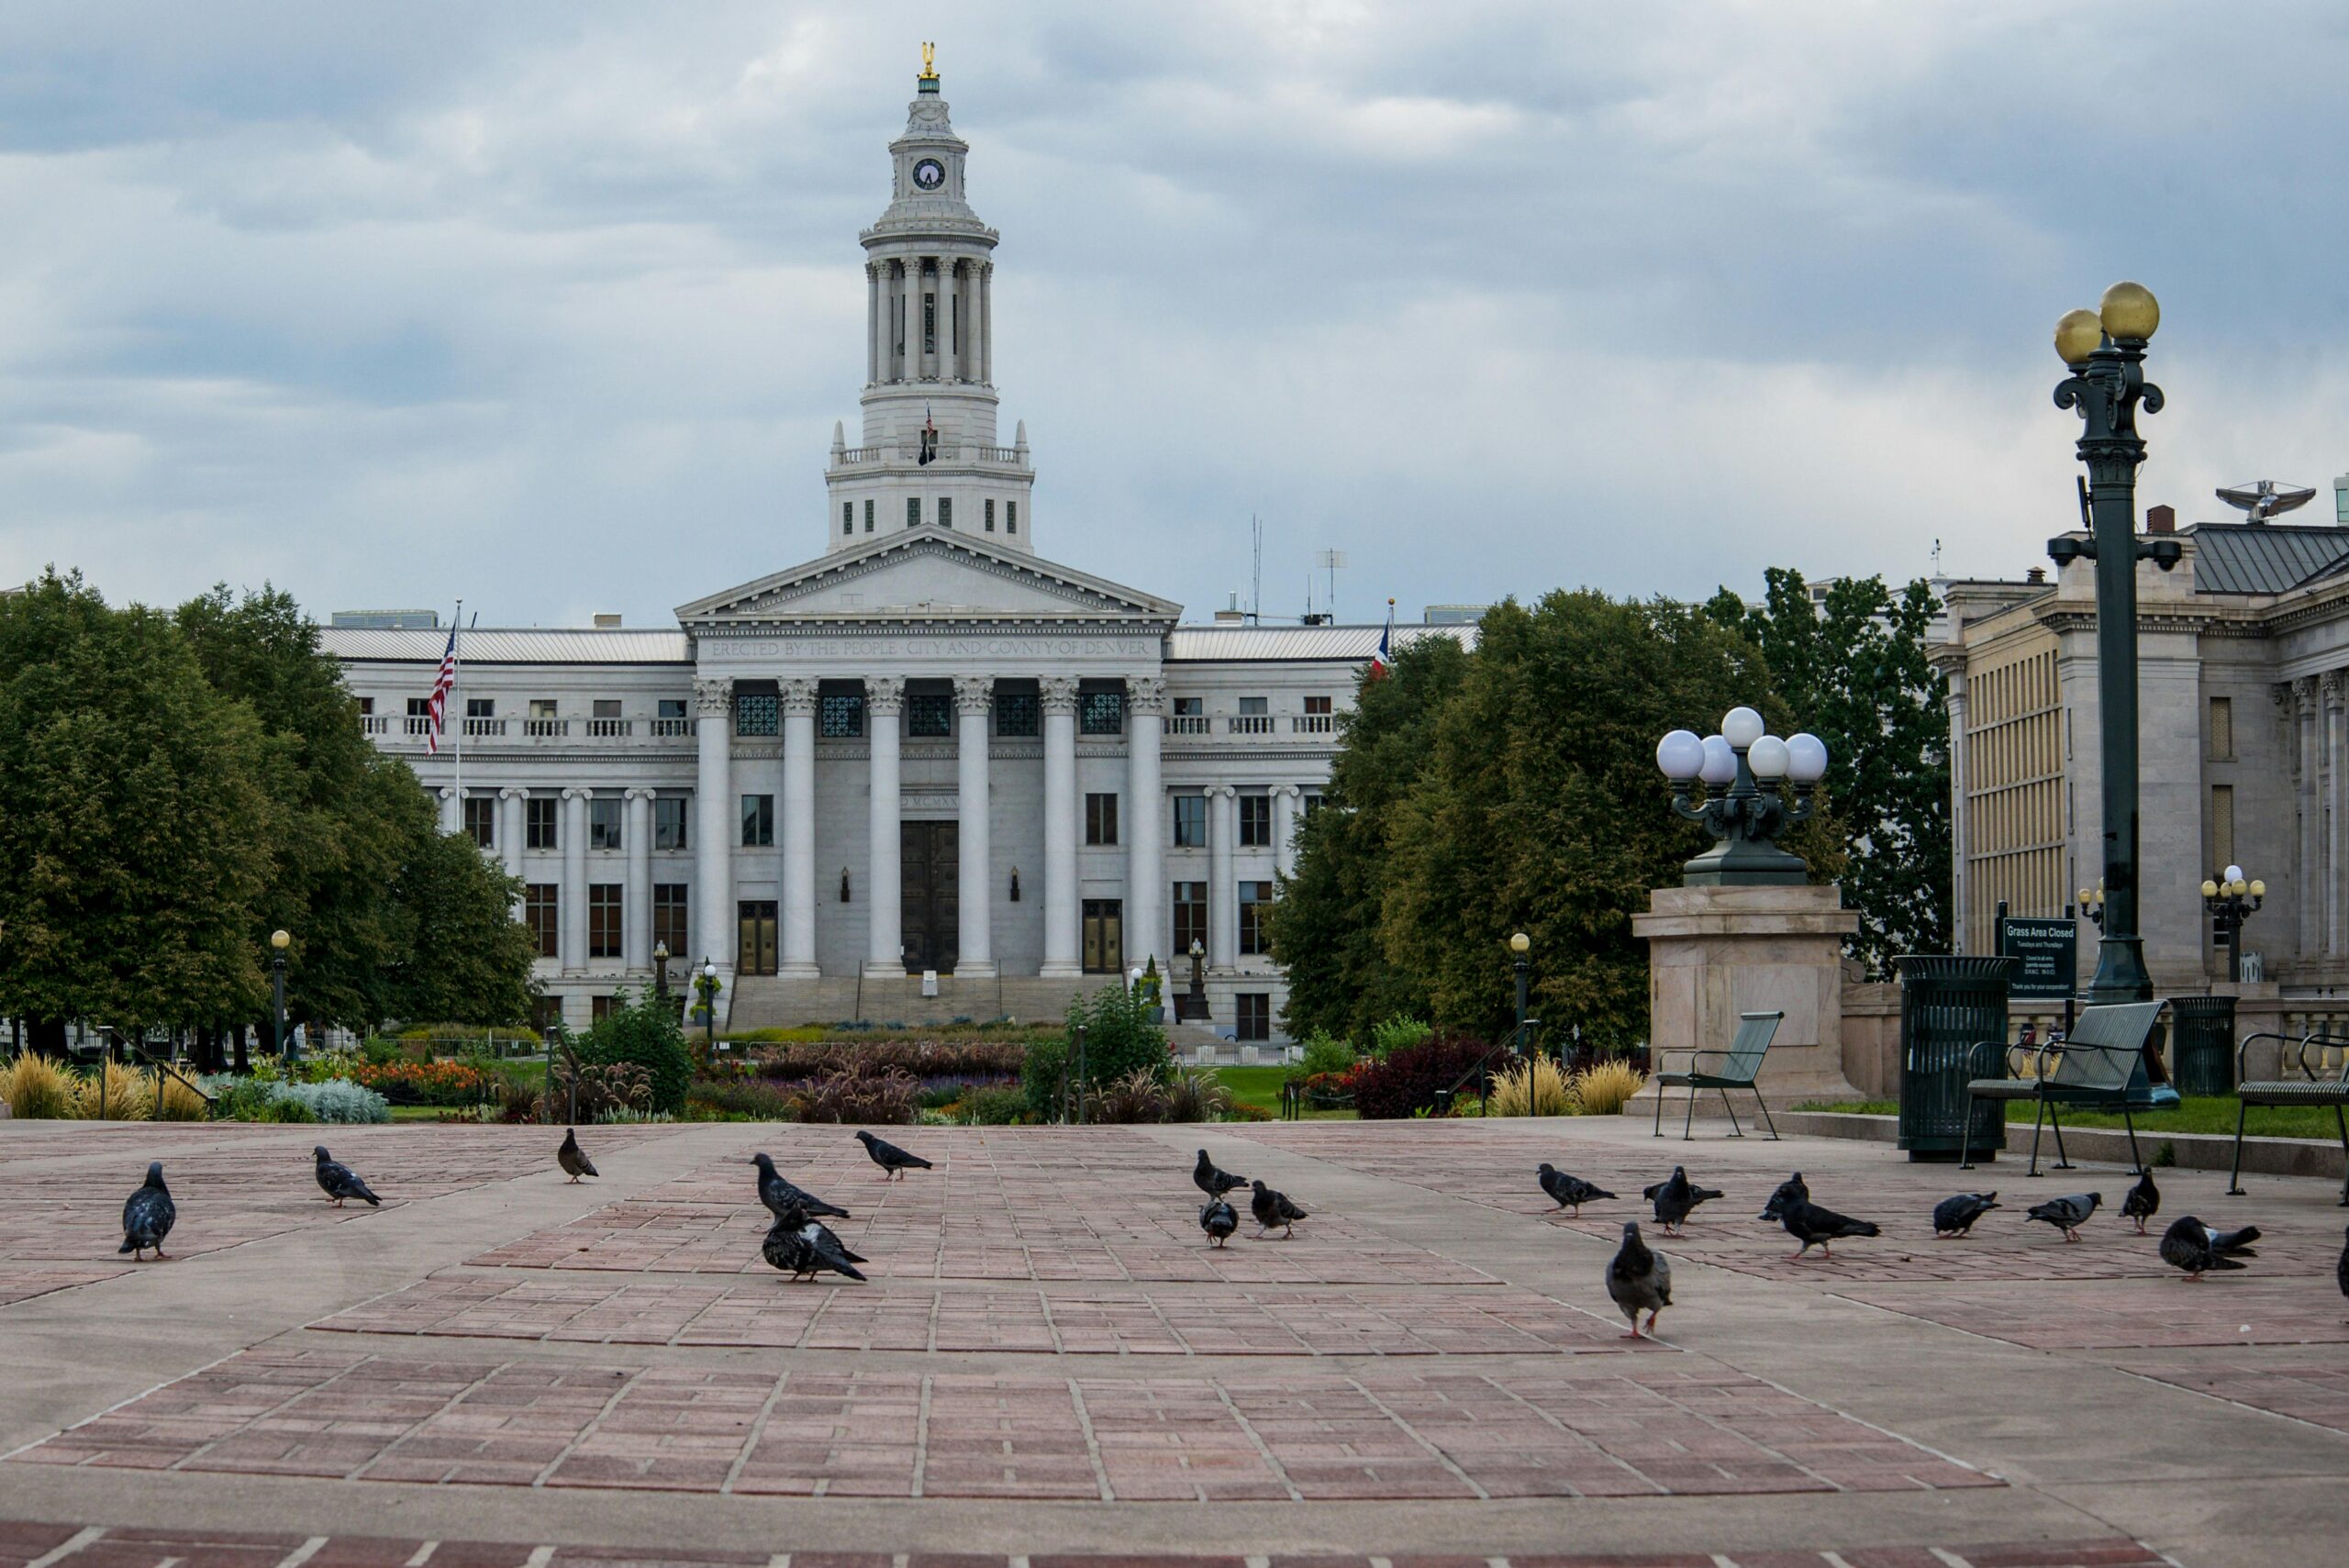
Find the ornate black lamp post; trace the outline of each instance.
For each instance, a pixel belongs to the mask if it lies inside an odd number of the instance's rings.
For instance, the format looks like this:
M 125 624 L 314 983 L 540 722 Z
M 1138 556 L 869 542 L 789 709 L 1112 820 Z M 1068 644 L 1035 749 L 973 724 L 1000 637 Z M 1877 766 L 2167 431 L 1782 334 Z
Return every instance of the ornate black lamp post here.
M 2139 728 L 2135 570 L 2142 558 L 2169 571 L 2182 555 L 2176 539 L 2137 536 L 2133 476 L 2146 451 L 2134 426 L 2138 410 L 2159 412 L 2164 394 L 2142 372 L 2145 350 L 2160 321 L 2158 303 L 2143 285 L 2123 281 L 2107 290 L 2097 311 L 2073 310 L 2060 320 L 2054 334 L 2056 350 L 2072 373 L 2054 392 L 2056 406 L 2076 410 L 2084 423 L 2076 450 L 2088 473 L 2090 538 L 2051 539 L 2048 553 L 2060 566 L 2083 556 L 2096 561 L 2102 824 L 2104 856 L 2100 952 L 2088 995 L 2095 1003 L 2147 1000 L 2154 995 L 2143 955 L 2139 919 Z
M 1515 1013 L 1516 1017 L 1515 1051 L 1521 1059 L 1526 1054 L 1530 972 L 1530 939 L 1524 931 L 1518 931 L 1508 939 L 1515 981 Z
M 273 951 L 272 960 L 275 1051 L 282 1060 L 287 1056 L 286 1014 L 284 988 L 287 950 L 290 944 L 290 934 L 282 929 L 273 932 L 270 940 Z
M 2221 879 L 2204 881 L 2200 888 L 2206 910 L 2213 918 L 2216 936 L 2228 946 L 2230 982 L 2238 983 L 2242 980 L 2240 932 L 2247 917 L 2262 907 L 2266 887 L 2263 880 L 2245 881 L 2240 865 L 2229 865 Z
M 655 994 L 664 1001 L 668 994 L 667 984 L 667 967 L 671 955 L 664 941 L 658 941 L 652 953 L 656 969 Z
M 696 979 L 696 987 L 699 996 L 706 1033 L 706 1055 L 714 1057 L 715 1037 L 715 997 L 719 988 L 718 973 L 714 961 L 706 957 L 704 965 Z
M 1684 865 L 1684 884 L 1692 886 L 1802 885 L 1809 880 L 1804 861 L 1776 843 L 1781 831 L 1811 817 L 1815 786 L 1828 768 L 1825 743 L 1807 732 L 1783 739 L 1766 734 L 1765 721 L 1753 708 L 1739 706 L 1723 717 L 1720 732 L 1702 739 L 1686 729 L 1671 731 L 1658 743 L 1657 765 L 1672 784 L 1674 811 L 1686 818 L 1702 823 L 1720 842 Z M 1693 798 L 1700 784 L 1706 791 L 1702 800 Z

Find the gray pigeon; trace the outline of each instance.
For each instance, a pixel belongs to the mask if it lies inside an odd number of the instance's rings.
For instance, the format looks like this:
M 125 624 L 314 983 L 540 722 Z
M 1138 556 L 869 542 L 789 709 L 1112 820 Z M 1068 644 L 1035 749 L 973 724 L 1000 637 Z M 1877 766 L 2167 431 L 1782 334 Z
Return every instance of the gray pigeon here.
M 2159 1241 L 2159 1252 L 2164 1261 L 2186 1272 L 2190 1281 L 2198 1282 L 2204 1273 L 2213 1270 L 2241 1270 L 2247 1266 L 2217 1246 L 2213 1232 L 2194 1216 L 2183 1216 L 2175 1221 Z
M 1650 1251 L 1642 1240 L 1639 1224 L 1634 1221 L 1624 1224 L 1621 1246 L 1608 1266 L 1606 1280 L 1609 1294 L 1630 1322 L 1629 1338 L 1642 1338 L 1638 1318 L 1642 1311 L 1648 1312 L 1648 1331 L 1653 1334 L 1660 1310 L 1671 1305 L 1671 1276 L 1668 1260 Z
M 2121 1211 L 2122 1218 L 2134 1220 L 2138 1235 L 2147 1234 L 2146 1220 L 2157 1214 L 2161 1195 L 2148 1168 L 2138 1172 L 2139 1180 L 2124 1196 Z
M 1642 1195 L 1653 1201 L 1654 1216 L 1667 1235 L 1675 1234 L 1690 1212 L 1701 1203 L 1725 1196 L 1722 1191 L 1697 1186 L 1690 1183 L 1683 1167 L 1676 1165 L 1670 1179 L 1643 1189 Z
M 1257 1236 L 1261 1239 L 1272 1226 L 1282 1226 L 1285 1240 L 1293 1235 L 1293 1223 L 1309 1216 L 1284 1194 L 1269 1187 L 1260 1179 L 1252 1182 L 1252 1212 L 1259 1226 Z
M 315 1146 L 315 1176 L 318 1185 L 338 1207 L 342 1207 L 347 1199 L 360 1199 L 373 1207 L 380 1207 L 381 1200 L 356 1173 L 348 1167 L 332 1160 L 326 1146 Z
M 2336 1281 L 2343 1296 L 2349 1298 L 2349 1231 L 2345 1231 L 2343 1251 L 2336 1267 Z
M 813 1218 L 851 1218 L 849 1211 L 822 1200 L 780 1175 L 769 1155 L 761 1151 L 751 1161 L 759 1170 L 757 1181 L 761 1200 L 779 1219 L 795 1203 Z
M 827 1228 L 795 1205 L 779 1217 L 762 1241 L 762 1255 L 771 1265 L 801 1280 L 812 1279 L 820 1272 L 829 1271 L 861 1282 L 867 1278 L 853 1266 L 864 1260 L 846 1249 Z
M 1193 1173 L 1194 1184 L 1211 1198 L 1219 1198 L 1229 1192 L 1250 1185 L 1249 1180 L 1221 1170 L 1211 1161 L 1204 1149 L 1199 1149 Z
M 599 1176 L 599 1173 L 578 1145 L 573 1129 L 567 1129 L 564 1139 L 558 1151 L 558 1163 L 574 1184 L 584 1176 Z
M 1774 1190 L 1757 1218 L 1765 1222 L 1783 1220 L 1786 1208 L 1793 1202 L 1808 1199 L 1809 1189 L 1800 1172 L 1795 1172 Z
M 1796 1197 L 1786 1203 L 1781 1217 L 1785 1229 L 1801 1244 L 1792 1258 L 1798 1261 L 1814 1244 L 1820 1246 L 1824 1255 L 1831 1259 L 1831 1240 L 1842 1239 L 1871 1238 L 1880 1235 L 1880 1228 L 1875 1223 L 1849 1218 L 1808 1201 L 1806 1197 Z
M 864 1130 L 859 1130 L 855 1136 L 863 1144 L 870 1158 L 884 1170 L 885 1179 L 902 1179 L 903 1172 L 908 1168 L 933 1169 L 932 1162 L 915 1155 Z
M 150 1249 L 158 1261 L 168 1261 L 161 1247 L 175 1223 L 176 1207 L 164 1183 L 160 1161 L 150 1164 L 144 1183 L 127 1201 L 123 1212 L 124 1240 L 117 1251 L 133 1253 L 136 1262 Z
M 1219 1195 L 1211 1197 L 1201 1208 L 1199 1218 L 1201 1228 L 1215 1247 L 1222 1247 L 1230 1236 L 1236 1232 L 1239 1221 L 1236 1211 L 1227 1198 Z
M 2028 1219 L 2042 1221 L 2061 1231 L 2067 1242 L 2077 1241 L 2076 1229 L 2087 1222 L 2101 1203 L 2101 1193 L 2091 1192 L 2061 1196 L 2032 1207 L 2026 1211 Z
M 1589 1202 L 1616 1199 L 1617 1195 L 1598 1186 L 1594 1184 L 1556 1169 L 1550 1162 L 1541 1162 L 1537 1173 L 1541 1189 L 1562 1208 L 1571 1208 L 1578 1218 L 1580 1207 Z
M 1997 1192 L 1956 1195 L 1943 1200 L 1934 1207 L 1932 1220 L 1936 1238 L 1964 1237 L 1969 1234 L 1972 1225 L 1988 1212 L 2003 1207 L 1997 1202 Z

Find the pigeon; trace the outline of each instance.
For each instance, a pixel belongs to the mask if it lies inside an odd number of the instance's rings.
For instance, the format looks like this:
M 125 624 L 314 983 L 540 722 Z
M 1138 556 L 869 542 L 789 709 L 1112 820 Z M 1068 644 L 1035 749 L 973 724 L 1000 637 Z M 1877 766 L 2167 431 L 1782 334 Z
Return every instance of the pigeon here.
M 852 1218 L 849 1211 L 822 1200 L 779 1174 L 769 1155 L 763 1151 L 755 1154 L 751 1162 L 759 1169 L 758 1188 L 761 1199 L 778 1218 L 795 1203 L 815 1218 Z
M 1288 1239 L 1293 1233 L 1293 1222 L 1308 1218 L 1308 1214 L 1284 1194 L 1269 1187 L 1260 1179 L 1252 1182 L 1252 1212 L 1259 1226 L 1257 1235 L 1260 1239 L 1271 1226 L 1279 1225 L 1284 1229 L 1284 1239 Z
M 2159 1241 L 2159 1252 L 2164 1261 L 2186 1272 L 2190 1281 L 2198 1282 L 2204 1273 L 2213 1270 L 2242 1270 L 2246 1266 L 2216 1245 L 2215 1233 L 2195 1217 L 2184 1215 L 2173 1223 Z
M 372 1207 L 380 1207 L 381 1200 L 354 1172 L 345 1165 L 332 1160 L 326 1146 L 315 1146 L 315 1174 L 317 1184 L 337 1207 L 342 1207 L 347 1199 L 361 1199 Z
M 1637 1221 L 1624 1223 L 1622 1244 L 1608 1266 L 1606 1279 L 1608 1292 L 1630 1322 L 1629 1338 L 1642 1339 L 1638 1318 L 1642 1309 L 1648 1313 L 1648 1330 L 1653 1335 L 1660 1311 L 1670 1305 L 1671 1274 L 1668 1262 L 1644 1246 Z
M 1215 1247 L 1222 1247 L 1230 1236 L 1235 1232 L 1239 1222 L 1236 1211 L 1227 1198 L 1219 1195 L 1210 1197 L 1198 1213 L 1200 1226 Z
M 123 1213 L 124 1240 L 117 1251 L 133 1253 L 136 1262 L 144 1251 L 151 1250 L 158 1261 L 168 1261 L 161 1246 L 176 1221 L 176 1207 L 164 1183 L 161 1162 L 150 1162 L 143 1184 L 127 1200 Z
M 1614 1199 L 1617 1195 L 1576 1176 L 1558 1171 L 1551 1163 L 1543 1162 L 1538 1166 L 1538 1179 L 1542 1189 L 1562 1208 L 1572 1208 L 1578 1218 L 1581 1205 L 1603 1199 Z
M 1808 1199 L 1809 1189 L 1800 1172 L 1795 1172 L 1774 1190 L 1757 1218 L 1764 1222 L 1783 1220 L 1786 1209 L 1792 1203 Z
M 812 1279 L 820 1272 L 829 1271 L 863 1283 L 866 1277 L 853 1265 L 865 1260 L 846 1249 L 830 1230 L 796 1204 L 784 1211 L 763 1239 L 761 1254 L 771 1265 L 801 1280 Z
M 1824 1255 L 1831 1259 L 1831 1240 L 1841 1239 L 1871 1238 L 1880 1235 L 1880 1228 L 1873 1222 L 1852 1218 L 1809 1202 L 1807 1197 L 1795 1197 L 1786 1204 L 1780 1217 L 1787 1232 L 1801 1243 L 1793 1260 L 1800 1260 L 1813 1244 L 1820 1245 Z
M 557 1158 L 560 1167 L 570 1176 L 572 1184 L 576 1184 L 582 1176 L 599 1176 L 599 1173 L 578 1145 L 574 1130 L 567 1129 L 564 1140 L 558 1151 Z
M 1197 1151 L 1197 1161 L 1193 1172 L 1194 1184 L 1211 1198 L 1219 1198 L 1229 1192 L 1250 1185 L 1249 1180 L 1223 1171 L 1214 1164 L 1204 1149 Z
M 1936 1238 L 1964 1237 L 1969 1234 L 1973 1224 L 1989 1211 L 2001 1207 L 1994 1193 L 1955 1195 L 1943 1200 L 1934 1207 L 1932 1220 Z
M 2135 1222 L 2137 1234 L 2147 1234 L 2146 1220 L 2157 1213 L 2160 1204 L 2160 1195 L 2148 1168 L 2138 1172 L 2139 1180 L 2125 1195 L 2121 1209 L 2121 1216 Z
M 1688 1181 L 1684 1167 L 1676 1166 L 1668 1181 L 1643 1188 L 1642 1196 L 1653 1200 L 1655 1218 L 1668 1235 L 1676 1233 L 1689 1213 L 1700 1203 L 1725 1196 L 1722 1191 L 1696 1186 Z
M 2254 1226 L 2248 1226 L 2233 1231 L 2222 1232 L 2206 1227 L 2210 1245 L 2215 1252 L 2227 1257 L 2257 1257 L 2258 1253 L 2254 1244 L 2262 1239 L 2262 1232 Z
M 855 1136 L 864 1145 L 869 1157 L 884 1170 L 884 1179 L 902 1179 L 903 1171 L 909 1167 L 927 1169 L 933 1168 L 930 1161 L 915 1155 L 874 1136 L 866 1130 L 859 1130 Z
M 2087 1222 L 2101 1203 L 2101 1193 L 2083 1193 L 2058 1197 L 2032 1207 L 2027 1210 L 2027 1218 L 2044 1222 L 2062 1231 L 2067 1242 L 2077 1241 L 2076 1228 Z
M 2349 1232 L 2344 1232 L 2344 1245 L 2342 1256 L 2336 1266 L 2336 1280 L 2343 1297 L 2349 1297 Z

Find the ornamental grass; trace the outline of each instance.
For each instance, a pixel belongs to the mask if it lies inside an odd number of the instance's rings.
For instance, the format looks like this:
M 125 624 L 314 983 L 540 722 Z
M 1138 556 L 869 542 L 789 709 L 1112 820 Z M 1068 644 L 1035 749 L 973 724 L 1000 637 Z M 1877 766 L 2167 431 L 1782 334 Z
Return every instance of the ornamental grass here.
M 161 1101 L 156 1112 L 158 1119 L 174 1121 L 206 1121 L 211 1118 L 212 1107 L 200 1092 L 176 1074 L 167 1073 L 163 1075 Z
M 1620 1060 L 1596 1063 L 1573 1079 L 1573 1091 L 1583 1115 L 1619 1115 L 1645 1084 L 1647 1076 Z
M 5 1100 L 14 1117 L 28 1119 L 66 1119 L 78 1115 L 74 1077 L 50 1058 L 27 1051 L 0 1072 L 0 1100 Z
M 153 1107 L 153 1082 L 150 1073 L 124 1063 L 110 1061 L 81 1080 L 76 1090 L 76 1115 L 85 1119 L 130 1120 L 150 1120 Z
M 1579 1108 L 1573 1086 L 1559 1064 L 1546 1057 L 1538 1057 L 1497 1074 L 1484 1106 L 1486 1115 L 1508 1117 L 1571 1115 Z

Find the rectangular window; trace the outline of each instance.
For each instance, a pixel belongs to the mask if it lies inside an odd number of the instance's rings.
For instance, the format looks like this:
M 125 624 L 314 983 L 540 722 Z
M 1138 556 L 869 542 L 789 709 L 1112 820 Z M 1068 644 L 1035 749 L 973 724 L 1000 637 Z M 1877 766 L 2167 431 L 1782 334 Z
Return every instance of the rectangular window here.
M 590 959 L 618 959 L 621 955 L 623 918 L 623 886 L 616 884 L 595 884 L 588 886 L 589 954 Z
M 1200 717 L 1204 715 L 1203 697 L 1196 696 L 1177 696 L 1173 698 L 1172 714 L 1176 717 Z
M 1303 712 L 1308 715 L 1327 716 L 1332 714 L 1332 698 L 1328 695 L 1306 695 L 1303 700 Z
M 482 849 L 487 850 L 495 847 L 495 819 L 498 802 L 495 796 L 468 795 L 462 801 L 463 830 Z
M 984 531 L 994 532 L 996 525 L 996 502 L 992 497 L 984 501 Z
M 1006 534 L 1017 534 L 1019 530 L 1019 515 L 1018 501 L 1009 499 L 1006 503 Z
M 615 797 L 595 796 L 588 801 L 589 845 L 590 849 L 616 851 L 623 848 L 623 800 Z
M 554 698 L 529 699 L 529 717 L 534 719 L 553 719 L 559 717 L 558 703 Z
M 935 352 L 937 345 L 937 295 L 927 292 L 923 295 L 923 348 L 925 352 Z
M 687 801 L 682 797 L 655 797 L 652 803 L 653 849 L 664 851 L 682 851 L 689 848 Z
M 863 696 L 860 694 L 826 694 L 819 696 L 818 727 L 820 735 L 827 739 L 849 739 L 863 735 Z
M 689 962 L 688 888 L 685 884 L 654 884 L 652 890 L 652 933 L 656 945 L 665 946 L 673 961 Z
M 1269 795 L 1242 795 L 1238 798 L 1239 844 L 1244 848 L 1268 848 L 1272 841 L 1272 801 Z
M 550 796 L 533 796 L 525 800 L 526 830 L 525 848 L 533 851 L 553 851 L 559 849 L 559 800 Z
M 1324 805 L 1324 796 L 1319 793 L 1306 793 L 1300 799 L 1300 819 L 1308 818 Z
M 1269 994 L 1258 993 L 1235 994 L 1235 1040 L 1239 1041 L 1265 1042 L 1271 1040 L 1271 1009 Z
M 844 535 L 853 534 L 854 529 L 854 502 L 845 500 L 842 505 L 842 530 Z
M 740 798 L 741 834 L 740 842 L 743 847 L 772 847 L 774 843 L 774 795 L 767 794 L 743 795 Z
M 1207 843 L 1207 799 L 1202 795 L 1178 795 L 1172 797 L 1174 818 L 1174 846 L 1178 847 L 1205 847 Z
M 362 717 L 373 716 L 374 709 L 374 699 L 371 696 L 361 696 L 356 699 L 359 712 Z
M 1239 699 L 1238 712 L 1244 716 L 1261 716 L 1268 714 L 1268 698 L 1260 696 L 1243 696 Z
M 1080 696 L 1080 731 L 1085 735 L 1118 735 L 1122 733 L 1125 696 L 1121 690 L 1083 692 Z
M 1035 738 L 1039 732 L 1039 698 L 1035 693 L 998 692 L 995 697 L 996 732 L 998 737 L 1018 738 Z
M 1239 951 L 1245 956 L 1268 952 L 1265 916 L 1272 904 L 1274 884 L 1267 881 L 1244 881 L 1238 884 Z
M 952 735 L 952 696 L 949 694 L 909 694 L 907 698 L 907 735 L 916 738 L 944 738 Z
M 2214 877 L 2227 866 L 2234 862 L 2235 845 L 2233 786 L 2221 784 L 2210 787 L 2210 837 L 2212 854 L 2212 869 L 2208 874 Z
M 688 716 L 687 704 L 685 699 L 658 699 L 657 709 L 658 717 L 663 720 L 685 720 Z
M 466 703 L 466 717 L 470 718 L 491 718 L 495 717 L 495 700 L 488 698 L 467 698 Z
M 771 737 L 779 734 L 779 697 L 775 693 L 738 692 L 735 696 L 736 735 L 743 737 Z
M 591 1023 L 600 1023 L 622 1008 L 622 998 L 614 995 L 598 995 L 591 996 Z
M 1188 955 L 1195 942 L 1204 950 L 1208 936 L 1207 884 L 1203 882 L 1177 882 L 1173 884 L 1172 923 L 1173 951 L 1179 958 Z
M 408 736 L 428 736 L 430 729 L 430 703 L 429 698 L 409 697 L 406 702 L 405 730 Z
M 2208 758 L 2212 761 L 2234 761 L 2234 752 L 2232 698 L 2213 695 L 2209 702 Z
M 1119 843 L 1118 828 L 1119 795 L 1114 793 L 1088 793 L 1085 797 L 1085 843 L 1094 846 L 1113 846 Z
M 906 505 L 907 528 L 919 527 L 920 519 L 921 505 L 918 497 L 907 497 Z
M 559 913 L 559 885 L 551 884 L 530 884 L 526 886 L 525 906 L 526 923 L 535 938 L 538 956 L 551 959 L 559 957 L 560 917 Z
M 874 532 L 875 517 L 875 501 L 868 498 L 863 503 L 863 531 L 868 534 Z
M 940 527 L 946 528 L 952 528 L 952 499 L 948 496 L 940 496 L 937 505 L 937 514 Z
M 618 719 L 622 717 L 621 702 L 618 699 L 594 699 L 592 706 L 592 717 L 600 719 Z

